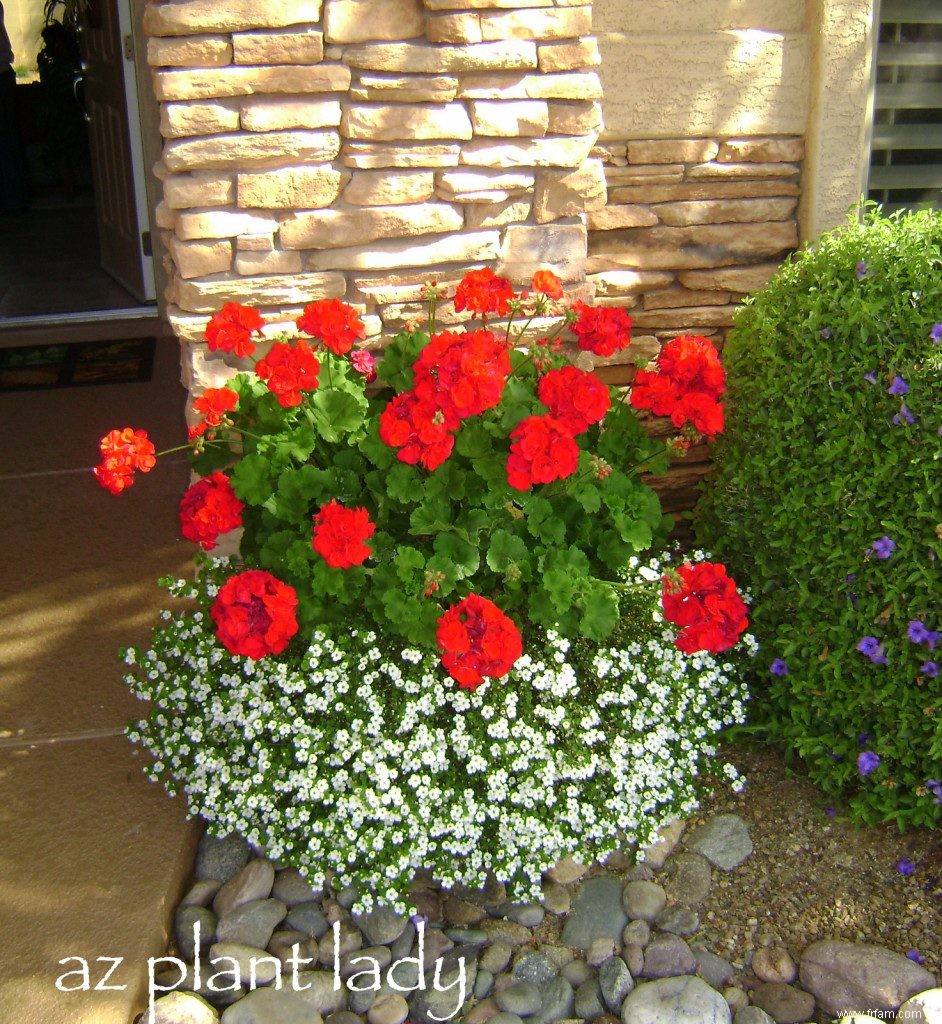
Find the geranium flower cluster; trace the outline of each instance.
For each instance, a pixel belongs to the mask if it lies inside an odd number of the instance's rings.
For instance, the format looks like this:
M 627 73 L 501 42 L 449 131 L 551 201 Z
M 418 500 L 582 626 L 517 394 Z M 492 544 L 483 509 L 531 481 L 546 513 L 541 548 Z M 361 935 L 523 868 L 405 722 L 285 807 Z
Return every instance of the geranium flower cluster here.
M 661 351 L 656 361 L 656 370 L 639 370 L 634 381 L 631 393 L 631 403 L 634 408 L 649 410 L 657 416 L 668 416 L 676 427 L 682 428 L 689 424 L 699 433 L 711 439 L 722 432 L 724 424 L 723 408 L 719 401 L 725 389 L 725 375 L 716 350 L 709 340 L 701 336 L 681 335 L 671 340 Z
M 522 653 L 522 641 L 520 633 L 513 621 L 492 602 L 475 594 L 471 594 L 450 608 L 439 620 L 436 637 L 442 656 L 442 665 L 459 685 L 472 691 L 485 682 L 485 678 L 506 676 Z
M 471 690 L 448 685 L 434 655 L 360 626 L 317 630 L 306 638 L 302 655 L 290 661 L 250 661 L 221 652 L 206 610 L 221 599 L 233 566 L 218 560 L 208 563 L 196 584 L 178 581 L 172 592 L 204 610 L 167 613 L 148 650 L 126 652 L 132 692 L 153 705 L 128 734 L 154 757 L 148 773 L 185 797 L 191 813 L 202 815 L 216 834 L 238 832 L 273 858 L 298 867 L 316 888 L 333 872 L 336 885 L 357 887 L 356 911 L 369 911 L 377 900 L 405 913 L 411 909 L 410 885 L 417 867 L 426 868 L 444 885 L 482 886 L 490 874 L 509 884 L 511 899 L 539 899 L 542 872 L 567 853 L 584 862 L 603 858 L 626 840 L 645 846 L 668 819 L 689 815 L 697 806 L 696 777 L 708 771 L 743 786 L 734 768 L 716 763 L 716 736 L 724 726 L 744 721 L 747 693 L 731 662 L 703 653 L 691 658 L 678 650 L 660 614 L 658 582 L 668 566 L 661 562 L 635 563 L 621 578 L 636 594 L 636 617 L 610 643 L 576 645 L 552 630 L 542 635 L 501 681 L 489 680 Z M 755 642 L 745 637 L 744 648 L 754 654 Z
M 679 649 L 689 654 L 704 650 L 713 653 L 721 653 L 735 646 L 748 625 L 745 603 L 722 564 L 702 561 L 695 564 L 686 562 L 664 578 L 662 589 L 662 603 L 665 619 L 681 627 L 676 643 Z

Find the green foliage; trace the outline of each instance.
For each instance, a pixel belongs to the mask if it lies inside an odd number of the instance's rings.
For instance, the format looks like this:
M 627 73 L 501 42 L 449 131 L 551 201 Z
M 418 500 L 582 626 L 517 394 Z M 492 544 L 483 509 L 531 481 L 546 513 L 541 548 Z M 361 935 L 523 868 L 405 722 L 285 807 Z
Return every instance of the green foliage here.
M 765 289 L 742 307 L 724 353 L 729 385 L 726 436 L 717 447 L 717 474 L 701 505 L 701 535 L 756 597 L 751 623 L 764 652 L 764 667 L 777 657 L 788 664 L 788 675 L 763 674 L 756 686 L 754 712 L 772 735 L 802 757 L 814 781 L 830 794 L 847 794 L 851 810 L 863 821 L 893 820 L 900 828 L 938 823 L 941 812 L 924 783 L 940 776 L 942 761 L 942 681 L 922 666 L 942 660 L 942 650 L 908 639 L 908 623 L 917 619 L 929 629 L 940 629 L 942 401 L 942 348 L 930 335 L 942 319 L 942 216 L 926 212 L 887 218 L 868 210 L 861 225 L 855 220 L 789 260 Z M 882 643 L 887 664 L 875 664 L 856 647 L 866 635 Z M 857 770 L 857 756 L 866 749 L 880 755 L 880 767 L 864 777 Z M 871 545 L 886 535 L 897 545 L 890 558 L 880 559 Z M 892 395 L 887 391 L 897 375 L 908 384 L 908 395 Z M 916 421 L 910 425 L 900 415 L 903 402 Z

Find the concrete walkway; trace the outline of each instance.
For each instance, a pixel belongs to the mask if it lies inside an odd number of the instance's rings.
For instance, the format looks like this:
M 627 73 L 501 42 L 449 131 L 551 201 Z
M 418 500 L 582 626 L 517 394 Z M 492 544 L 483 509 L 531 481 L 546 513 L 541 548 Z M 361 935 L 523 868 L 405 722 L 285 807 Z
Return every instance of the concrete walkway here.
M 189 476 L 181 455 L 144 476 L 125 494 L 115 498 L 99 487 L 89 471 L 97 460 L 97 440 L 110 429 L 130 425 L 148 430 L 159 449 L 181 442 L 183 429 L 176 343 L 160 342 L 152 383 L 0 394 L 0 540 L 3 570 L 0 574 L 0 922 L 0 1020 L 24 1024 L 128 1024 L 143 1007 L 148 957 L 164 953 L 173 905 L 187 879 L 197 832 L 181 805 L 142 776 L 139 756 L 123 736 L 123 726 L 143 709 L 125 690 L 118 648 L 146 640 L 164 596 L 154 582 L 159 575 L 186 573 L 193 548 L 179 538 L 176 507 Z M 82 957 L 89 962 L 93 986 L 110 966 L 98 957 L 124 958 L 107 983 L 121 991 L 58 992 L 55 979 L 82 966 L 66 957 Z M 71 973 L 64 984 L 78 985 L 80 976 Z

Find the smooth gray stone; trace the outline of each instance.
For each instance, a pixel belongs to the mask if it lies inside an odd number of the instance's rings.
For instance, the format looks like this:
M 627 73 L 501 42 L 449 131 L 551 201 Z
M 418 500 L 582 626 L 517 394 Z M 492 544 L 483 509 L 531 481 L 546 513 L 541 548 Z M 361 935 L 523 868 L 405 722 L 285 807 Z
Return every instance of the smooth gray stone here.
M 218 1024 L 219 1018 L 215 1009 L 201 997 L 190 992 L 175 991 L 156 1000 L 154 1004 L 154 1024 Z M 145 1022 L 150 1020 L 145 1016 Z
M 489 1024 L 523 1024 L 523 1020 L 516 1014 L 505 1012 L 500 1012 L 489 1018 Z
M 270 895 L 274 881 L 274 869 L 269 861 L 262 859 L 255 859 L 246 864 L 241 871 L 222 886 L 213 901 L 213 909 L 220 917 L 239 906 L 257 900 L 267 899 Z
M 692 947 L 692 951 L 697 964 L 697 972 L 712 987 L 720 991 L 725 987 L 736 972 L 735 968 L 728 961 L 702 946 Z
M 641 920 L 632 920 L 625 928 L 622 935 L 622 943 L 626 945 L 632 945 L 645 946 L 650 941 L 651 933 L 651 928 L 648 922 Z
M 359 991 L 351 992 L 349 996 L 350 1007 L 352 1011 L 361 1015 L 365 1015 L 374 1003 L 378 995 L 377 990 L 369 989 Z
M 219 880 L 208 879 L 195 882 L 179 904 L 180 908 L 191 906 L 209 907 L 222 884 Z
M 371 946 L 389 945 L 397 939 L 404 931 L 408 922 L 408 918 L 398 914 L 388 907 L 378 906 L 367 914 L 354 916 L 354 920 Z
M 574 1003 L 574 992 L 570 983 L 564 977 L 557 977 L 543 987 L 543 998 L 540 1010 L 529 1019 L 527 1024 L 555 1024 L 555 1022 L 571 1016 L 573 1011 Z
M 697 963 L 688 945 L 681 937 L 667 933 L 655 935 L 644 951 L 644 965 L 642 974 L 646 978 L 661 979 L 691 974 L 696 970 Z
M 712 873 L 709 861 L 700 853 L 680 853 L 670 859 L 673 871 L 667 884 L 668 890 L 677 903 L 687 906 L 696 906 L 702 903 L 709 894 L 712 882 Z
M 230 960 L 238 965 L 241 983 L 246 986 L 250 985 L 254 966 L 256 985 L 265 985 L 274 981 L 279 972 L 280 962 L 264 949 L 251 947 L 236 943 L 221 943 L 217 942 L 209 950 L 209 963 L 203 965 L 202 977 L 205 986 L 210 976 L 223 972 L 227 972 L 216 984 L 217 989 L 226 986 L 232 981 L 232 974 L 228 973 L 231 967 Z M 215 963 L 223 958 L 227 958 L 225 963 Z M 202 988 L 199 994 L 206 995 Z
M 542 993 L 536 985 L 528 982 L 517 982 L 496 994 L 495 999 L 498 1006 L 503 1011 L 516 1014 L 521 1017 L 530 1017 L 540 1009 L 542 1002 Z
M 391 944 L 392 960 L 399 960 L 410 955 L 416 936 L 416 928 L 410 919 L 407 923 L 399 937 Z
M 289 927 L 319 941 L 329 930 L 329 925 L 318 903 L 310 901 L 292 906 L 287 914 L 286 922 Z
M 473 989 L 476 981 L 477 963 L 473 960 L 465 964 L 465 998 L 459 1004 L 460 986 L 454 983 L 459 982 L 459 972 L 456 967 L 449 970 L 443 969 L 440 975 L 439 985 L 443 987 L 455 985 L 443 991 L 437 991 L 431 983 L 425 991 L 418 991 L 411 995 L 402 993 L 409 998 L 411 1024 L 441 1024 L 443 1019 L 460 1020 L 464 1009 L 473 997 Z
M 216 939 L 217 917 L 210 909 L 200 906 L 181 907 L 176 913 L 174 920 L 174 938 L 182 959 L 190 963 L 196 958 L 196 925 L 199 924 L 199 939 L 200 953 L 202 957 Z
M 481 955 L 480 966 L 496 974 L 504 970 L 510 960 L 513 951 L 511 945 L 501 942 L 496 942 L 484 949 Z
M 701 979 L 694 977 L 670 977 L 640 985 L 624 1000 L 621 1012 L 622 1024 L 731 1024 L 732 1016 L 726 1000 Z
M 333 972 L 321 971 L 299 971 L 297 975 L 298 989 L 297 993 L 310 1008 L 323 1016 L 343 1010 L 347 1004 L 347 988 L 342 984 L 339 990 L 335 990 Z M 289 971 L 285 977 L 286 988 L 294 985 Z
M 753 1004 L 766 1011 L 779 1024 L 799 1024 L 811 1019 L 815 1011 L 815 997 L 810 993 L 784 983 L 766 982 L 754 988 L 751 996 Z
M 357 898 L 358 894 L 357 889 L 353 886 L 348 886 L 335 895 L 336 900 L 344 909 L 349 910 L 353 905 Z
M 525 904 L 521 905 L 514 905 L 505 915 L 508 919 L 520 924 L 525 927 L 532 928 L 538 927 L 543 921 L 545 917 L 545 909 L 537 904 Z
M 262 988 L 251 992 L 230 1006 L 222 1015 L 222 1024 L 311 1024 L 311 1009 L 298 995 L 286 989 L 280 991 L 272 988 Z
M 477 946 L 482 946 L 488 943 L 489 937 L 487 933 L 478 929 L 466 928 L 450 928 L 444 930 L 445 936 L 456 943 L 467 944 Z
M 734 1024 L 775 1024 L 774 1019 L 768 1015 L 765 1011 L 756 1006 L 747 1006 L 737 1011 L 734 1018 Z
M 264 899 L 242 904 L 219 918 L 216 930 L 218 940 L 222 942 L 232 942 L 258 948 L 267 948 L 275 929 L 285 918 L 287 907 L 278 900 Z
M 745 861 L 753 852 L 753 844 L 746 824 L 740 816 L 732 814 L 723 814 L 717 816 L 698 828 L 686 841 L 686 848 L 691 851 L 702 854 L 710 863 L 724 871 L 731 871 Z
M 594 975 L 589 965 L 584 961 L 578 960 L 574 960 L 562 967 L 561 974 L 573 987 L 577 988 Z
M 490 993 L 493 987 L 494 981 L 494 976 L 488 971 L 480 968 L 477 973 L 474 989 L 474 997 L 479 1000 L 487 997 Z
M 699 928 L 700 922 L 698 913 L 689 907 L 682 906 L 666 907 L 658 916 L 656 920 L 656 927 L 662 931 L 686 937 L 694 935 Z
M 625 885 L 623 895 L 623 905 L 626 912 L 632 920 L 642 920 L 650 923 L 654 921 L 665 907 L 666 901 L 666 894 L 662 886 L 652 881 L 631 881 Z
M 378 966 L 381 980 L 385 969 L 391 962 L 391 952 L 387 946 L 372 946 L 344 954 L 339 959 L 340 975 L 344 980 L 362 972 L 374 972 L 374 963 Z M 358 987 L 366 983 L 366 979 L 356 981 Z
M 530 982 L 539 986 L 552 980 L 559 972 L 544 954 L 537 952 L 524 955 L 514 964 L 513 971 L 514 976 L 520 980 Z
M 603 1001 L 610 1012 L 617 1014 L 625 998 L 634 986 L 634 981 L 626 964 L 621 958 L 616 956 L 604 962 L 599 969 L 599 983 Z
M 347 1010 L 340 1010 L 332 1013 L 325 1018 L 325 1024 L 364 1024 L 359 1016 L 352 1012 Z
M 247 865 L 252 853 L 247 843 L 239 836 L 233 833 L 223 838 L 218 838 L 207 832 L 201 838 L 197 854 L 195 872 L 197 880 L 216 880 L 226 883 Z
M 322 894 L 314 890 L 296 868 L 287 868 L 277 872 L 271 893 L 272 897 L 279 900 L 290 908 L 298 904 L 310 902 L 319 899 Z
M 580 985 L 576 991 L 574 998 L 574 1011 L 576 1016 L 585 1020 L 590 1020 L 606 1012 L 601 993 L 599 983 L 596 979 L 589 979 Z
M 563 929 L 562 943 L 587 952 L 593 940 L 602 937 L 618 942 L 629 919 L 622 905 L 622 881 L 614 876 L 602 875 L 590 878 L 585 882 Z

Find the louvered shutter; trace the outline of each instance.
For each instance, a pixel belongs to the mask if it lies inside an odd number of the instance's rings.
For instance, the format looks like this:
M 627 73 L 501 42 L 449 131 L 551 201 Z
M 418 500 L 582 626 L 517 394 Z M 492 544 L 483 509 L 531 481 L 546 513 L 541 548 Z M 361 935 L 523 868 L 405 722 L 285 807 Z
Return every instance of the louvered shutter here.
M 879 12 L 880 20 L 868 197 L 882 203 L 886 209 L 929 205 L 942 209 L 942 0 L 882 0 Z

